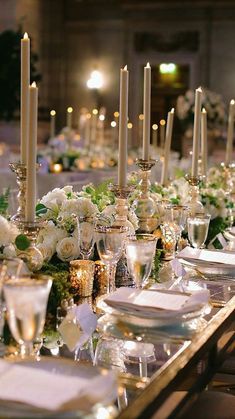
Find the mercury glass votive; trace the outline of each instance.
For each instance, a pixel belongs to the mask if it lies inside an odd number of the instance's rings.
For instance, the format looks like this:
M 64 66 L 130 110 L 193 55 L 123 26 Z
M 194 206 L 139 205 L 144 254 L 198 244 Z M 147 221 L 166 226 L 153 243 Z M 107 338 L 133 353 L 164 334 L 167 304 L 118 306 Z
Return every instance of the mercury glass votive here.
M 106 294 L 107 290 L 108 278 L 108 272 L 107 267 L 104 262 L 100 261 L 102 260 L 99 260 L 95 261 L 94 280 L 94 285 L 98 295 L 101 295 Z
M 92 295 L 93 288 L 94 274 L 95 262 L 88 260 L 74 260 L 70 262 L 70 278 L 71 286 L 73 290 L 74 294 L 80 297 L 87 297 Z

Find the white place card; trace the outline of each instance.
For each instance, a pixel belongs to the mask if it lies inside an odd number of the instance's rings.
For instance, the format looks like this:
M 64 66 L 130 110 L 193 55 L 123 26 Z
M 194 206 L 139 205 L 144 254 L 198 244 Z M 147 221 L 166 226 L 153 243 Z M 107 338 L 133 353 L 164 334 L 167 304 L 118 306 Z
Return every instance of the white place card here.
M 68 347 L 70 351 L 78 350 L 81 346 L 87 342 L 96 328 L 97 324 L 97 317 L 92 311 L 87 303 L 85 303 L 79 306 L 75 306 L 69 310 L 69 312 L 60 325 L 58 329 L 64 342 Z

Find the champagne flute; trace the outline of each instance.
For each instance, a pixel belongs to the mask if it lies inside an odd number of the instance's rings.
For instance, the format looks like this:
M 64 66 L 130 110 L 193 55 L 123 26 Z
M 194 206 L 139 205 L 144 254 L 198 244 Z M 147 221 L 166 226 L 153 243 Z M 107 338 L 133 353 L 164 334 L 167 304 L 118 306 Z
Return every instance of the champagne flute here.
M 33 343 L 39 336 L 42 333 L 45 321 L 46 311 L 48 298 L 52 283 L 51 279 L 43 277 L 42 279 L 20 278 L 17 280 L 12 279 L 3 284 L 3 288 L 8 315 L 8 321 L 11 333 L 15 339 L 20 345 L 20 353 L 21 359 L 33 355 Z
M 156 244 L 157 238 L 152 234 L 138 234 L 134 236 L 127 239 L 126 246 L 126 250 L 127 264 L 129 272 L 133 278 L 137 288 L 142 288 L 143 284 L 146 282 L 149 277 L 151 270 L 152 264 L 156 249 Z
M 207 238 L 210 220 L 211 217 L 210 214 L 203 214 L 199 213 L 194 216 L 189 217 L 187 221 L 188 232 L 188 236 L 191 246 L 198 249 L 204 247 L 205 242 Z
M 115 290 L 115 280 L 116 266 L 119 259 L 120 259 L 124 249 L 125 241 L 128 230 L 128 228 L 123 226 L 111 226 L 111 227 L 99 225 L 95 227 L 95 237 L 97 248 L 101 261 L 104 262 L 107 267 L 108 275 L 107 293 L 114 292 Z

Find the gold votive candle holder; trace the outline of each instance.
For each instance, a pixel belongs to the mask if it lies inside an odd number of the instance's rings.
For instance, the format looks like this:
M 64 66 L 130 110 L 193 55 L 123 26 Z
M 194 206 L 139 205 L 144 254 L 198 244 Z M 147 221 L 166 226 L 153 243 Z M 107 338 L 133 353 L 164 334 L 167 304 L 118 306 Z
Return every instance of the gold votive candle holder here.
M 95 262 L 88 260 L 74 260 L 70 262 L 70 278 L 71 286 L 73 289 L 74 293 L 80 297 L 88 297 L 92 295 L 93 288 L 94 274 Z
M 98 260 L 96 261 L 95 262 L 94 280 L 94 284 L 97 291 L 97 294 L 100 295 L 105 294 L 107 291 L 108 277 L 107 266 L 102 261 Z

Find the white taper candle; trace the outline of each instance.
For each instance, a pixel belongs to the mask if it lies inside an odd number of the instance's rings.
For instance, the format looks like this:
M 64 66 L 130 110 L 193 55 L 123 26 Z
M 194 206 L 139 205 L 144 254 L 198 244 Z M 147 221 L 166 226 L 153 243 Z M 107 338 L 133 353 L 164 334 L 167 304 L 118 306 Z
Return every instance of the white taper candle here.
M 226 151 L 225 164 L 228 165 L 230 164 L 232 160 L 233 148 L 234 127 L 234 117 L 235 105 L 235 101 L 231 99 L 229 109 L 228 127 L 227 138 Z
M 34 81 L 29 88 L 29 101 L 30 105 L 29 122 L 29 141 L 27 155 L 27 169 L 26 192 L 26 222 L 35 222 L 36 192 L 36 169 L 37 147 L 37 128 L 38 106 L 38 89 Z
M 30 40 L 27 33 L 25 33 L 23 39 L 21 39 L 21 117 L 20 121 L 21 129 L 21 163 L 26 165 L 27 159 L 28 135 L 29 131 L 29 95 L 30 73 Z
M 50 138 L 54 138 L 55 136 L 55 126 L 56 112 L 55 110 L 51 110 L 50 113 Z
M 172 108 L 170 112 L 168 112 L 167 122 L 166 129 L 165 148 L 164 149 L 164 157 L 162 169 L 161 184 L 165 186 L 167 184 L 168 180 L 168 169 L 170 152 L 172 136 L 173 125 L 174 113 L 174 108 Z
M 195 104 L 194 119 L 193 140 L 192 164 L 192 170 L 191 174 L 193 178 L 198 176 L 198 163 L 199 155 L 200 135 L 201 110 L 202 88 L 201 90 L 200 86 L 197 90 L 196 88 L 195 97 Z
M 144 88 L 143 109 L 144 118 L 143 123 L 143 157 L 144 161 L 149 159 L 150 137 L 150 131 L 151 109 L 151 68 L 149 64 L 148 62 L 144 69 Z
M 119 116 L 119 147 L 118 170 L 118 183 L 120 187 L 126 187 L 127 177 L 127 139 L 128 133 L 127 135 L 128 112 L 128 91 L 129 77 L 129 73 L 126 66 L 120 70 L 120 93 Z
M 201 113 L 201 151 L 202 169 L 202 175 L 205 176 L 206 176 L 207 172 L 207 157 L 208 159 L 207 152 L 207 113 L 205 109 L 204 107 Z

